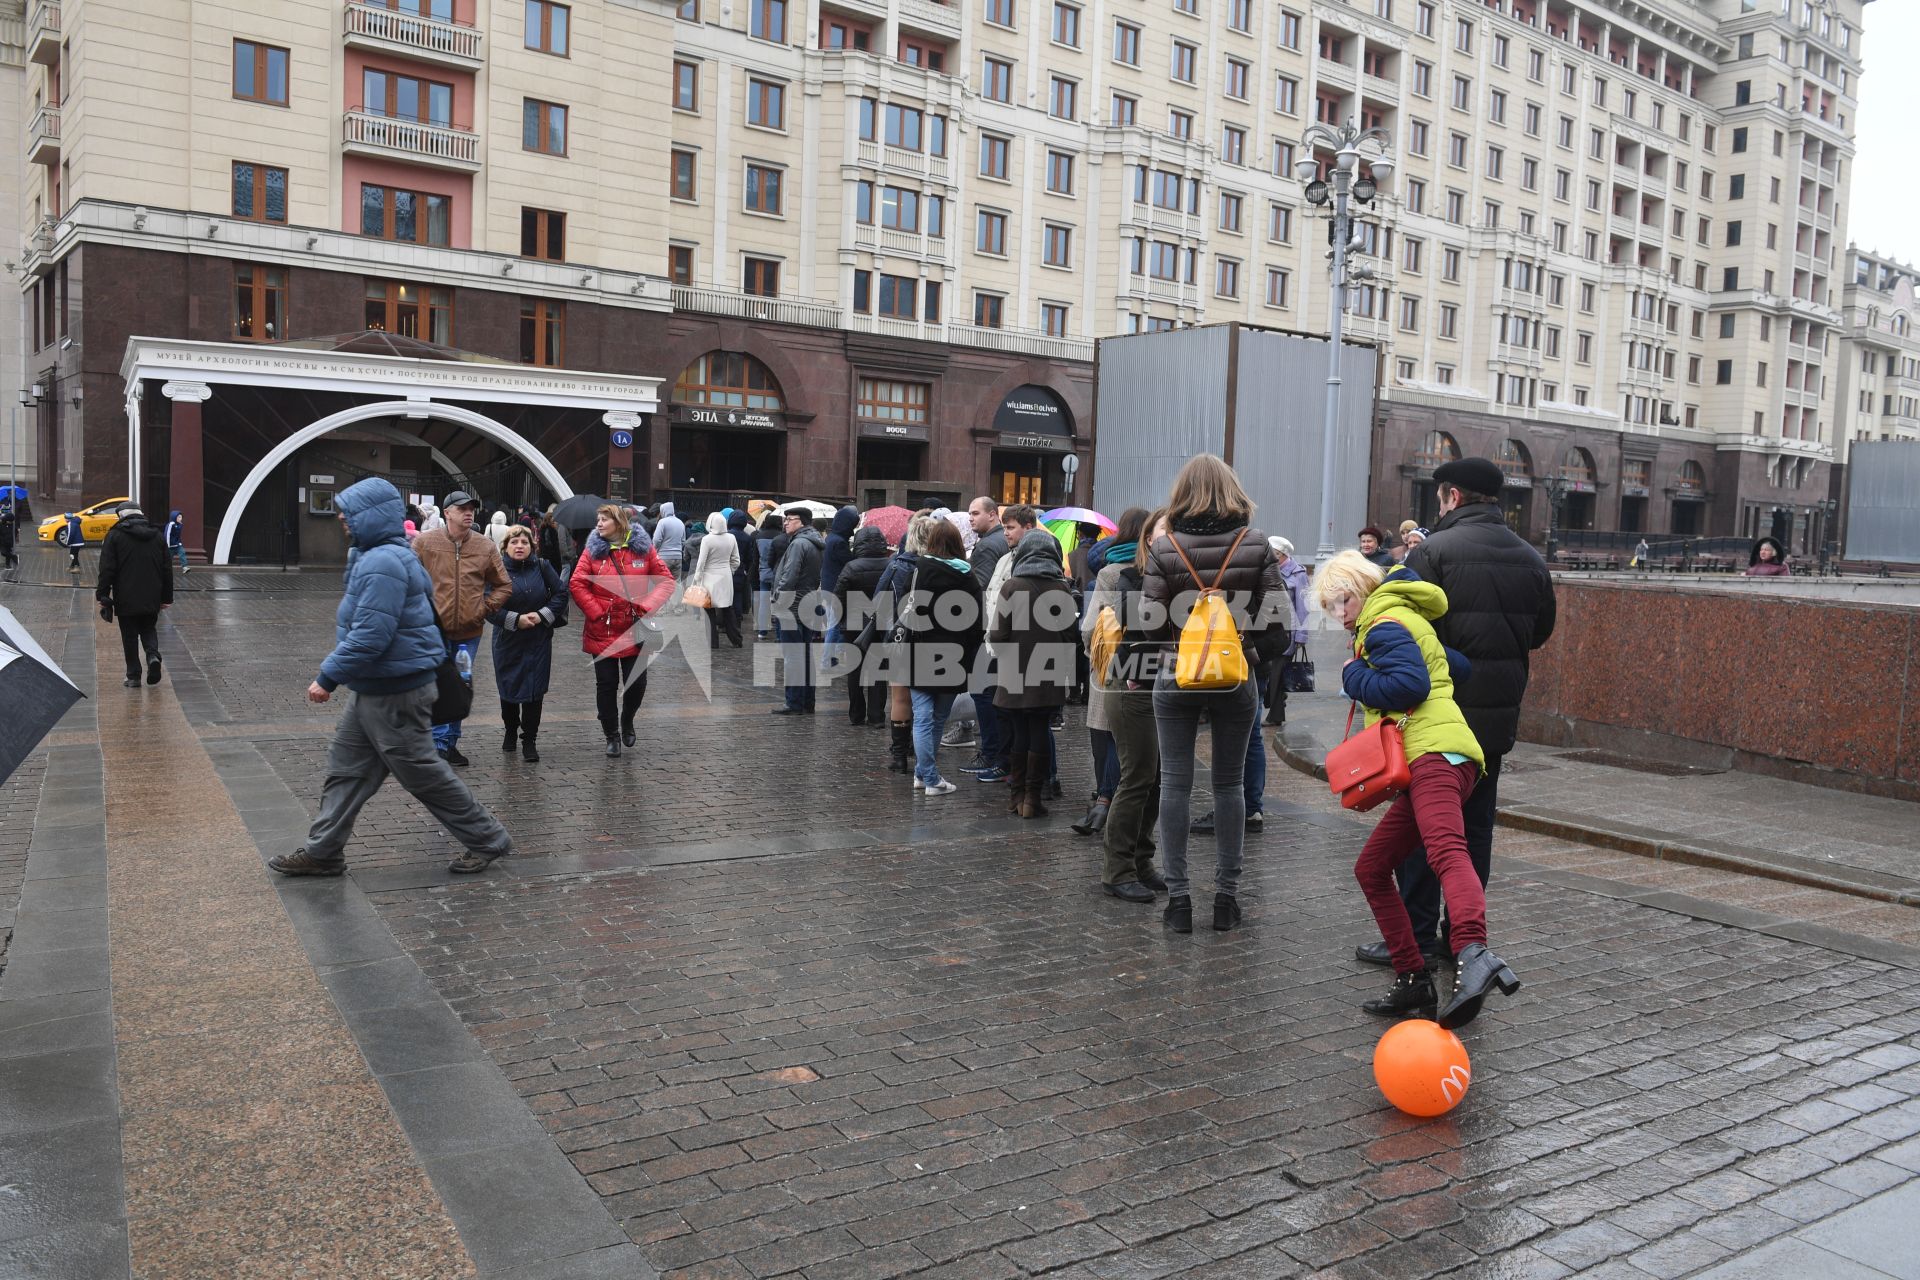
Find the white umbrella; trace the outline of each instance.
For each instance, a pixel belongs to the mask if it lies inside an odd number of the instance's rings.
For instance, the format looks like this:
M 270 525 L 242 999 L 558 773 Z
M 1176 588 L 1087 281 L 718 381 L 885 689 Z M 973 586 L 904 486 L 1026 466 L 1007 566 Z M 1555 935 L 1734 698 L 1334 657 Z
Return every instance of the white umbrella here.
M 799 511 L 805 513 L 808 519 L 830 519 L 838 509 L 832 504 L 814 500 L 796 500 L 781 505 L 777 509 L 782 516 L 791 511 Z
M 6 707 L 6 714 L 0 717 L 0 783 L 4 781 L 83 694 L 36 642 L 10 611 L 0 606 L 0 706 Z

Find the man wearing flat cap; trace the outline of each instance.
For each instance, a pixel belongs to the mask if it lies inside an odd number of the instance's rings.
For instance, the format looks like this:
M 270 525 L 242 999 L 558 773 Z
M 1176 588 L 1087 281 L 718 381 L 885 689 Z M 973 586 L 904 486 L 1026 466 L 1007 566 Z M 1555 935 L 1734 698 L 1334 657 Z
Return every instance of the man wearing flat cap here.
M 463 673 L 470 685 L 472 665 L 478 660 L 479 643 L 487 617 L 503 606 L 514 590 L 498 545 L 490 537 L 473 534 L 479 499 L 456 489 L 443 503 L 443 527 L 418 535 L 411 547 L 426 569 L 432 585 L 432 604 L 450 653 L 464 653 Z M 451 764 L 464 767 L 470 762 L 458 748 L 462 722 L 432 726 L 436 750 Z
M 1456 700 L 1485 755 L 1485 775 L 1464 805 L 1465 834 L 1471 859 L 1483 885 L 1488 881 L 1501 761 L 1515 744 L 1520 707 L 1529 678 L 1529 654 L 1550 639 L 1556 621 L 1556 607 L 1551 576 L 1539 553 L 1506 525 L 1500 501 L 1505 475 L 1488 458 L 1468 457 L 1447 462 L 1433 472 L 1441 517 L 1425 539 L 1407 551 L 1405 567 L 1446 592 L 1448 611 L 1433 623 L 1439 640 L 1471 661 L 1471 674 L 1454 690 Z M 1430 958 L 1451 954 L 1440 932 L 1440 887 L 1421 851 L 1397 868 L 1396 877 L 1419 943 Z M 1384 943 L 1359 946 L 1356 958 L 1375 964 L 1391 964 Z

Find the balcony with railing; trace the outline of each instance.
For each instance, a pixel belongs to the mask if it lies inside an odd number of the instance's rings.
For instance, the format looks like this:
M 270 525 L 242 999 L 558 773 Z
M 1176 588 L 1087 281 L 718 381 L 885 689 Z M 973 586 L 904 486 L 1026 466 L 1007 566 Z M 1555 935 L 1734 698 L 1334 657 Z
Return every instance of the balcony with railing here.
M 37 0 L 29 16 L 27 50 L 31 62 L 50 67 L 59 61 L 62 29 L 60 0 Z
M 842 312 L 837 305 L 808 299 L 768 297 L 700 287 L 675 285 L 671 288 L 674 310 L 727 317 L 760 320 L 825 328 L 839 328 Z
M 474 71 L 483 64 L 482 33 L 475 27 L 403 12 L 379 4 L 348 3 L 344 12 L 344 35 L 346 44 Z
M 347 152 L 470 172 L 477 171 L 481 166 L 479 135 L 471 130 L 390 117 L 363 111 L 348 111 L 344 117 L 343 142 Z
M 57 104 L 44 104 L 37 109 L 29 119 L 26 130 L 26 156 L 28 163 L 48 165 L 58 164 L 61 152 L 61 107 Z
M 952 160 L 947 157 L 899 147 L 887 146 L 878 141 L 860 140 L 857 144 L 857 158 L 860 163 L 881 168 L 891 172 L 942 183 L 949 182 L 952 172 Z
M 962 29 L 961 15 L 957 6 L 929 0 L 899 0 L 899 17 L 902 25 L 951 39 L 958 39 Z

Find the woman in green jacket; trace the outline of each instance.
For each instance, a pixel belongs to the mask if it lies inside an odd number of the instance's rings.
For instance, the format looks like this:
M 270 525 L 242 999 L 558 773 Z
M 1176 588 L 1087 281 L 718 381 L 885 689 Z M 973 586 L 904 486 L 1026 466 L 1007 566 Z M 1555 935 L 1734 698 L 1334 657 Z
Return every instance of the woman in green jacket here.
M 1411 778 L 1410 788 L 1394 800 L 1363 848 L 1354 870 L 1392 955 L 1397 980 L 1386 998 L 1366 1003 L 1366 1011 L 1387 1016 L 1434 1009 L 1436 997 L 1405 907 L 1394 885 L 1393 870 L 1422 844 L 1441 884 L 1457 968 L 1456 991 L 1437 1019 L 1451 1029 L 1473 1021 L 1493 986 L 1510 995 L 1521 985 L 1513 973 L 1486 945 L 1485 895 L 1465 845 L 1462 806 L 1480 780 L 1485 756 L 1453 698 L 1455 671 L 1466 674 L 1466 658 L 1442 646 L 1431 624 L 1448 609 L 1444 591 L 1400 565 L 1384 571 L 1353 550 L 1330 558 L 1318 573 L 1314 588 L 1323 610 L 1354 633 L 1354 654 L 1342 669 L 1345 694 L 1365 708 L 1369 728 L 1385 716 L 1399 716 Z

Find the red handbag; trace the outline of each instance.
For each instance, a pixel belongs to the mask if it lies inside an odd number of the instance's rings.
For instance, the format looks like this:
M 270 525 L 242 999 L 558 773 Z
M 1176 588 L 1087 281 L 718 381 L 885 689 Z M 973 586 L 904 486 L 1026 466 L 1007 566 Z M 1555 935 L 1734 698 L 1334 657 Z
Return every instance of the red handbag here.
M 1348 810 L 1367 811 L 1409 789 L 1411 778 L 1402 735 L 1405 716 L 1397 721 L 1384 717 L 1357 735 L 1347 737 L 1326 754 L 1325 769 L 1329 786 Z M 1346 728 L 1350 735 L 1357 702 L 1351 706 Z

